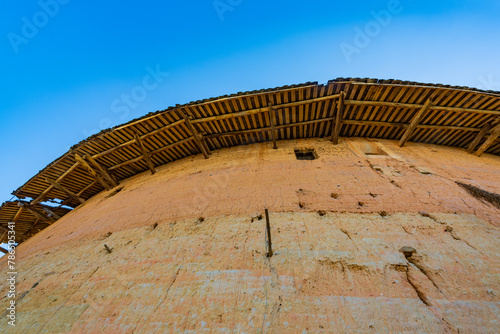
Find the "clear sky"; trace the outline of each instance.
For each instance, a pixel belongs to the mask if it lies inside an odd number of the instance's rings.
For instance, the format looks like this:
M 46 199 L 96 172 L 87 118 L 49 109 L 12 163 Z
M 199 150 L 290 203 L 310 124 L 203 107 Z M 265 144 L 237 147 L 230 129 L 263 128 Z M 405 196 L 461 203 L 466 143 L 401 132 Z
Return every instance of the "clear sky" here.
M 500 1 L 434 1 L 401 0 L 381 1 L 273 1 L 251 0 L 118 1 L 72 0 L 3 0 L 0 5 L 0 69 L 1 73 L 0 140 L 2 151 L 0 169 L 0 202 L 11 199 L 10 193 L 77 142 L 96 132 L 168 106 L 230 93 L 312 81 L 323 83 L 337 77 L 368 77 L 461 85 L 500 90 L 500 58 L 499 27 Z

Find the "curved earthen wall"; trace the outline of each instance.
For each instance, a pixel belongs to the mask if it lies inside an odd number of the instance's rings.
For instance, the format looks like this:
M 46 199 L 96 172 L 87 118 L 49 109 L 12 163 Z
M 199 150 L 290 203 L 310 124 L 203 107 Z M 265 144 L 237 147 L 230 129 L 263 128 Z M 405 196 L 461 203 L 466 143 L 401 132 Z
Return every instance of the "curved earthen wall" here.
M 99 194 L 23 244 L 18 249 L 18 325 L 8 331 L 23 333 L 98 333 L 226 332 L 327 333 L 361 332 L 366 333 L 427 332 L 494 333 L 499 329 L 500 259 L 500 210 L 494 205 L 467 192 L 457 181 L 500 194 L 500 157 L 488 155 L 479 158 L 458 149 L 412 143 L 400 149 L 395 141 L 348 139 L 336 146 L 323 139 L 279 141 L 277 151 L 268 143 L 236 147 L 214 152 L 208 161 L 197 155 L 159 167 L 156 174 L 143 173 L 122 182 L 117 189 Z M 264 207 L 269 209 L 274 256 L 266 258 Z M 297 148 L 313 148 L 319 158 L 311 161 L 296 160 L 294 152 Z M 405 245 L 417 251 L 407 257 L 399 250 Z M 4 295 L 0 306 L 5 309 L 8 301 Z M 1 321 L 0 330 L 6 330 L 6 321 Z M 5 291 L 7 282 L 1 282 L 0 288 Z

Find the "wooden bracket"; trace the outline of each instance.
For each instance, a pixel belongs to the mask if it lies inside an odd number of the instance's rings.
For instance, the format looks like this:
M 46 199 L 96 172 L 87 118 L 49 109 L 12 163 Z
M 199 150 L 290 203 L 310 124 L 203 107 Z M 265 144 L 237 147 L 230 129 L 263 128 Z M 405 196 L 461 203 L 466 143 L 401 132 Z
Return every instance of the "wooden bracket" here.
M 188 115 L 184 114 L 184 119 L 192 136 L 193 136 L 198 147 L 206 159 L 208 159 L 210 154 L 208 148 L 208 146 L 203 145 L 203 137 L 200 135 L 191 122 L 190 118 Z
M 40 219 L 37 219 L 28 231 L 23 234 L 25 235 L 27 239 L 37 225 L 39 223 Z
M 77 202 L 79 202 L 82 204 L 86 203 L 85 202 L 85 200 L 69 190 L 56 181 L 52 180 L 48 178 L 45 178 L 48 183 L 49 183 L 55 188 L 63 192 L 72 199 Z
M 429 98 L 423 106 L 412 119 L 412 120 L 409 126 L 407 127 L 405 132 L 400 140 L 398 144 L 402 148 L 409 139 L 418 125 L 418 124 L 421 120 L 427 111 L 431 108 L 432 104 L 432 100 L 430 99 Z
M 77 154 L 75 154 L 75 159 L 86 169 L 87 169 L 90 174 L 107 190 L 109 190 L 112 188 L 111 187 L 95 170 L 81 157 Z
M 92 165 L 95 168 L 108 183 L 113 188 L 117 186 L 118 186 L 118 182 L 112 177 L 107 169 L 103 166 L 97 163 L 93 157 L 89 155 L 85 155 L 83 158 L 87 160 L 91 166 Z
M 50 217 L 42 213 L 32 206 L 26 203 L 22 202 L 18 202 L 18 205 L 22 208 L 27 210 L 28 211 L 37 218 L 46 222 L 50 224 L 54 223 L 56 220 L 52 217 Z
M 271 126 L 271 135 L 273 143 L 273 149 L 277 149 L 277 142 L 276 144 L 277 137 L 277 133 L 275 128 L 276 124 L 276 120 L 275 111 L 272 106 L 272 104 L 269 104 L 268 113 Z
M 335 126 L 333 128 L 333 123 L 332 126 L 332 135 L 331 140 L 334 145 L 338 144 L 343 120 L 343 116 L 345 104 L 344 105 L 345 97 L 345 92 L 342 92 L 341 91 L 336 113 L 334 120 L 333 118 L 332 120 L 332 124 L 334 121 Z
M 150 170 L 152 174 L 155 174 L 155 167 L 153 163 L 150 158 L 150 153 L 149 153 L 140 137 L 136 132 L 134 135 L 137 145 L 138 145 L 142 155 L 147 164 L 147 165 Z
M 481 129 L 479 133 L 477 134 L 475 138 L 470 144 L 468 147 L 467 152 L 469 153 L 473 153 L 477 146 L 481 141 L 490 129 L 491 129 L 492 125 L 491 123 L 486 123 Z
M 491 135 L 490 133 L 490 135 L 474 154 L 477 156 L 481 156 L 494 142 L 500 135 L 500 123 L 493 128 Z

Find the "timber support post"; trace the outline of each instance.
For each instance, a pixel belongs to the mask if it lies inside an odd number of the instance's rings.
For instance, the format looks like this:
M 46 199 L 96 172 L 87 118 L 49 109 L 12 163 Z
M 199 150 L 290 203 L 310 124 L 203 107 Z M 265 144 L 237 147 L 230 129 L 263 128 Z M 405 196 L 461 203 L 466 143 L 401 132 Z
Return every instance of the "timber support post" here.
M 491 135 L 490 133 L 490 135 L 474 154 L 477 156 L 481 156 L 494 142 L 500 135 L 500 123 L 493 128 Z
M 112 188 L 118 186 L 118 182 L 112 177 L 107 169 L 103 166 L 97 163 L 93 157 L 89 155 L 85 155 L 83 158 L 88 161 L 88 163 L 94 167 L 108 183 Z
M 84 168 L 88 170 L 88 171 L 106 190 L 110 190 L 112 188 L 111 187 L 84 159 L 77 154 L 75 154 L 75 158 Z
M 405 132 L 400 140 L 398 144 L 402 148 L 405 144 L 410 138 L 414 131 L 417 127 L 419 122 L 420 122 L 427 111 L 431 108 L 432 104 L 432 100 L 428 99 L 421 109 L 414 116 L 409 126 L 407 127 Z
M 492 127 L 491 123 L 486 123 L 481 129 L 474 139 L 470 144 L 468 147 L 467 152 L 469 153 L 473 153 L 477 146 L 481 141 L 487 133 L 491 128 Z
M 140 137 L 137 133 L 134 133 L 134 136 L 137 144 L 145 161 L 152 174 L 155 174 L 155 167 L 153 163 L 150 158 L 150 153 L 149 153 Z
M 343 116 L 345 104 L 344 102 L 345 100 L 345 92 L 341 92 L 340 95 L 338 104 L 336 109 L 336 114 L 332 122 L 334 122 L 334 128 L 332 125 L 332 135 L 331 140 L 333 144 L 337 145 L 339 142 L 340 133 L 343 120 Z
M 208 159 L 210 154 L 208 148 L 208 146 L 204 145 L 203 142 L 204 141 L 203 136 L 200 135 L 191 122 L 190 116 L 184 114 L 184 119 L 191 134 L 193 136 L 198 147 L 206 159 Z

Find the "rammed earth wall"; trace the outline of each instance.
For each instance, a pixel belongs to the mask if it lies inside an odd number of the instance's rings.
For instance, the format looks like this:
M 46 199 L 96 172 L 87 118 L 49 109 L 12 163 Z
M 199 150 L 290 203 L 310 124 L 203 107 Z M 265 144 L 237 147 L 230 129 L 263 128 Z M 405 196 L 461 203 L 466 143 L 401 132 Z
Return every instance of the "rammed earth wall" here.
M 17 326 L 8 331 L 23 333 L 83 332 L 136 333 L 202 331 L 229 332 L 276 332 L 289 333 L 316 332 L 340 333 L 349 332 L 441 332 L 488 333 L 497 331 L 499 318 L 500 269 L 500 210 L 486 201 L 476 198 L 455 182 L 462 182 L 493 193 L 500 193 L 500 157 L 488 155 L 479 158 L 458 149 L 412 143 L 400 149 L 395 141 L 348 139 L 336 147 L 323 138 L 280 142 L 276 151 L 268 143 L 236 147 L 214 152 L 207 161 L 198 155 L 160 167 L 155 175 L 144 173 L 122 182 L 119 191 L 102 192 L 17 248 L 18 274 Z M 273 252 L 271 259 L 266 256 L 264 207 L 269 209 Z M 313 148 L 319 158 L 311 161 L 296 160 L 294 148 Z M 405 245 L 417 251 L 407 258 L 400 250 Z M 1 332 L 8 326 L 5 315 L 0 322 Z M 3 296 L 0 307 L 6 309 L 8 300 Z M 7 282 L 1 282 L 0 289 L 7 290 Z M 7 272 L 4 258 L 0 267 Z

